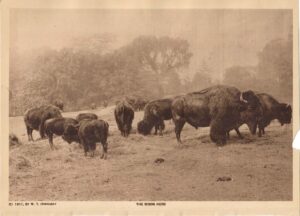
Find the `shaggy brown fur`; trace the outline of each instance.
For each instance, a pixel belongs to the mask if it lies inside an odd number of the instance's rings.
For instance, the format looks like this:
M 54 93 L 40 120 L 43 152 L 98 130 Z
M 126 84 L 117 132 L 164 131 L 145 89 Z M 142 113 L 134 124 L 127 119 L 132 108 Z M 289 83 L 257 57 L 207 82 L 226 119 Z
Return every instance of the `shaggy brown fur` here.
M 28 138 L 29 141 L 33 141 L 32 132 L 34 130 L 38 130 L 40 134 L 41 138 L 45 138 L 44 131 L 44 124 L 47 119 L 58 117 L 62 117 L 60 110 L 58 107 L 51 105 L 46 105 L 27 110 L 24 115 L 24 121 L 26 126 Z
M 245 110 L 249 107 L 255 108 L 255 104 L 254 93 L 249 91 L 250 92 L 241 93 L 237 88 L 228 86 L 219 85 L 208 88 L 198 92 L 190 93 L 184 96 L 179 97 L 172 102 L 172 112 L 175 125 L 175 131 L 177 140 L 181 143 L 180 134 L 183 127 L 186 122 L 196 128 L 201 127 L 206 127 L 210 126 L 210 134 L 211 140 L 219 145 L 224 145 L 226 142 L 226 132 L 234 128 L 240 120 L 240 112 Z
M 171 109 L 172 99 L 161 99 L 159 100 L 151 101 L 146 105 L 144 113 L 144 117 L 142 121 L 138 122 L 137 128 L 139 133 L 146 135 L 150 134 L 151 131 L 154 126 L 155 128 L 155 134 L 157 134 L 157 130 L 159 130 L 159 134 L 162 135 L 162 131 L 165 129 L 164 120 L 168 120 L 172 118 L 172 113 Z

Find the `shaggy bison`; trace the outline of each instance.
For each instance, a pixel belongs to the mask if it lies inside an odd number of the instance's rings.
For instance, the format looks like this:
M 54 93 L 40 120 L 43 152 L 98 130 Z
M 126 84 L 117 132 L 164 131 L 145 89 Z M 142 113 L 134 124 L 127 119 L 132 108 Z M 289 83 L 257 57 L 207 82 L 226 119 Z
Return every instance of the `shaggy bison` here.
M 164 120 L 167 120 L 172 119 L 172 113 L 171 109 L 172 99 L 161 99 L 159 100 L 155 100 L 148 103 L 145 107 L 144 113 L 144 117 L 142 121 L 138 122 L 137 128 L 139 133 L 146 135 L 150 134 L 151 131 L 154 126 L 155 128 L 155 135 L 157 134 L 157 130 L 159 130 L 159 134 L 162 135 L 162 131 L 165 129 Z
M 201 127 L 206 127 L 210 126 L 210 136 L 212 141 L 219 145 L 224 145 L 226 142 L 226 133 L 236 127 L 240 119 L 240 112 L 244 111 L 248 108 L 255 109 L 257 105 L 257 98 L 253 92 L 249 91 L 242 93 L 236 88 L 228 86 L 219 85 L 208 88 L 198 92 L 193 92 L 175 99 L 172 104 L 172 110 L 173 120 L 175 124 L 175 130 L 177 141 L 181 144 L 180 134 L 183 127 L 186 122 L 196 128 Z
M 240 118 L 237 124 L 234 128 L 239 137 L 239 138 L 243 139 L 243 137 L 240 132 L 239 129 L 240 126 L 244 124 L 246 124 L 247 125 L 249 129 L 251 134 L 253 135 L 256 133 L 258 122 L 262 117 L 262 107 L 259 101 L 258 101 L 257 102 L 257 108 L 256 106 L 253 110 L 251 107 L 249 107 L 244 111 L 240 113 Z M 229 130 L 227 133 L 227 137 L 229 140 Z M 257 99 L 258 100 L 258 97 Z
M 59 109 L 55 106 L 51 105 L 46 105 L 34 108 L 33 108 L 26 111 L 24 115 L 24 121 L 26 126 L 28 138 L 29 141 L 33 141 L 32 132 L 34 130 L 39 130 L 39 131 L 41 138 L 45 138 L 44 131 L 44 124 L 46 120 L 51 118 L 62 117 L 62 116 Z
M 79 122 L 85 119 L 92 120 L 98 119 L 98 116 L 96 114 L 92 113 L 81 113 L 76 116 L 76 120 Z
M 50 147 L 53 151 L 54 146 L 53 143 L 53 134 L 61 136 L 63 135 L 64 131 L 68 125 L 74 125 L 78 124 L 78 120 L 77 122 L 76 120 L 71 118 L 66 118 L 61 117 L 57 118 L 54 118 L 46 120 L 44 126 L 45 130 L 45 134 L 47 135 L 49 141 Z
M 106 159 L 107 155 L 107 148 L 108 144 L 107 143 L 108 131 L 109 127 L 108 123 L 102 120 L 83 120 L 77 125 L 68 125 L 65 129 L 62 138 L 69 143 L 74 142 L 72 141 L 79 142 L 82 146 L 83 144 L 85 156 L 87 156 L 87 152 L 90 150 L 92 152 L 91 156 L 94 156 L 94 152 L 96 148 L 96 142 L 101 142 L 103 148 L 103 152 L 101 156 L 101 158 L 102 158 Z
M 118 103 L 114 111 L 114 114 L 115 118 L 118 128 L 121 132 L 121 135 L 125 137 L 127 137 L 129 134 L 131 130 L 132 126 L 132 122 L 134 118 L 134 111 L 130 104 L 125 101 L 122 101 Z
M 284 103 L 280 103 L 270 95 L 263 93 L 262 93 L 257 94 L 257 95 L 262 105 L 262 109 L 263 115 L 261 119 L 259 120 L 258 124 L 259 132 L 258 136 L 260 136 L 265 133 L 265 132 L 264 128 L 268 126 L 272 120 L 277 119 L 280 123 L 282 125 L 291 123 L 292 114 L 292 110 L 291 105 Z

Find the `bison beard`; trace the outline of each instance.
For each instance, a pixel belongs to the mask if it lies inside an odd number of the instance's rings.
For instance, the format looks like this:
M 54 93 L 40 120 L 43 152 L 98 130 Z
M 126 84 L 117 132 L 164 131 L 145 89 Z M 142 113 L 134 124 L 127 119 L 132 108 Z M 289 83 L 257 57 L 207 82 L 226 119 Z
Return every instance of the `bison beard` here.
M 114 111 L 115 118 L 118 128 L 121 132 L 121 135 L 125 137 L 128 137 L 132 127 L 132 122 L 134 118 L 134 113 L 133 109 L 127 102 L 123 101 L 119 103 L 118 103 Z
M 219 85 L 221 86 L 214 86 L 203 90 L 199 92 L 194 92 L 178 98 L 173 101 L 172 108 L 173 120 L 175 124 L 175 131 L 178 142 L 181 143 L 180 134 L 183 127 L 186 122 L 196 128 L 201 127 L 206 127 L 210 126 L 210 139 L 218 145 L 224 145 L 226 142 L 226 133 L 235 127 L 239 121 L 240 117 L 240 112 L 246 110 L 248 106 L 255 107 L 254 93 L 247 92 L 246 97 L 237 89 L 233 87 Z
M 40 135 L 42 139 L 45 138 L 44 129 L 44 124 L 46 120 L 51 118 L 62 117 L 60 110 L 56 106 L 50 105 L 46 106 L 43 106 L 27 110 L 24 115 L 24 121 L 26 126 L 28 138 L 29 141 L 33 141 L 33 139 L 32 134 L 33 130 L 39 130 Z
M 93 157 L 97 142 L 101 142 L 103 149 L 103 151 L 101 157 L 102 158 L 106 159 L 107 155 L 107 148 L 108 144 L 107 143 L 108 131 L 109 127 L 108 123 L 102 120 L 83 120 L 77 125 L 68 125 L 65 130 L 64 132 L 63 139 L 70 143 L 73 141 L 75 141 L 79 142 L 83 145 L 84 149 L 84 153 L 86 157 L 89 150 L 92 151 L 91 156 Z
M 138 132 L 144 135 L 146 135 L 150 134 L 153 127 L 155 127 L 155 134 L 156 136 L 158 129 L 161 136 L 163 131 L 165 127 L 164 120 L 168 120 L 172 118 L 172 114 L 171 109 L 172 99 L 160 99 L 162 100 L 157 100 L 149 102 L 146 106 L 145 108 L 144 117 L 142 121 L 138 122 L 137 128 Z

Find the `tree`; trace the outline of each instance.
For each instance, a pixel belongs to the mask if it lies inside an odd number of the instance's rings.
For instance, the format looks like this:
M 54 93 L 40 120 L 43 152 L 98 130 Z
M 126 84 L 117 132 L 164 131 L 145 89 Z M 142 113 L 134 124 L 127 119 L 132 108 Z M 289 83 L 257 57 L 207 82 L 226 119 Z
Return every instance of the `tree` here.
M 162 37 L 158 38 L 154 36 L 141 36 L 133 40 L 134 41 L 125 48 L 129 54 L 136 57 L 143 68 L 143 71 L 151 71 L 154 75 L 158 84 L 160 89 L 160 93 L 163 94 L 163 90 L 162 87 L 164 80 L 168 75 L 170 73 L 176 72 L 177 69 L 188 66 L 192 54 L 189 50 L 189 45 L 187 41 L 178 38 Z
M 266 45 L 260 53 L 259 51 L 258 58 L 259 58 L 258 69 L 259 77 L 263 80 L 269 85 L 265 87 L 265 91 L 272 92 L 283 98 L 288 97 L 290 100 L 292 97 L 292 90 L 293 54 L 292 35 L 290 34 L 287 40 L 279 39 L 273 40 L 266 44 Z
M 238 88 L 241 90 L 248 89 L 252 89 L 255 84 L 256 80 L 255 75 L 255 69 L 251 67 L 233 66 L 229 68 L 228 68 L 225 70 L 223 83 L 226 84 L 237 87 Z

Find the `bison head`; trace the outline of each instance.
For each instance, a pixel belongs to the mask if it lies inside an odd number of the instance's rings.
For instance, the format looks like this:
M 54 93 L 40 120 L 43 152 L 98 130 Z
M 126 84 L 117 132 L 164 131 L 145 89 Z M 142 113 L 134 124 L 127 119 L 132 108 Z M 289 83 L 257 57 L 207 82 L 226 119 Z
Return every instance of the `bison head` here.
M 240 101 L 244 102 L 245 103 L 246 103 L 248 109 L 252 109 L 253 110 L 257 108 L 260 104 L 259 99 L 255 93 L 253 91 L 249 90 L 248 91 L 242 92 L 240 96 Z
M 281 124 L 281 125 L 286 124 L 292 123 L 291 122 L 292 114 L 292 110 L 291 105 L 283 103 L 282 102 L 279 106 L 279 108 L 278 119 Z
M 62 135 L 63 140 L 64 140 L 70 144 L 74 141 L 75 142 L 79 142 L 78 132 L 79 126 L 79 124 L 75 125 L 70 125 L 72 124 L 68 125 L 67 125 L 64 130 L 63 137 Z
M 151 131 L 153 127 L 154 126 L 147 121 L 143 120 L 139 122 L 138 121 L 137 128 L 138 133 L 145 135 L 151 134 L 150 133 Z

